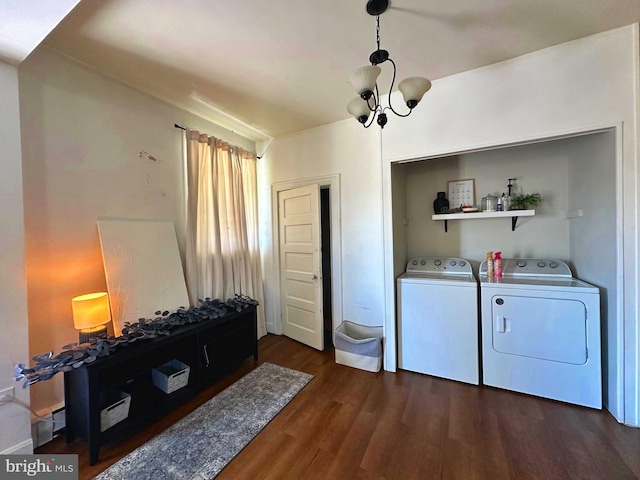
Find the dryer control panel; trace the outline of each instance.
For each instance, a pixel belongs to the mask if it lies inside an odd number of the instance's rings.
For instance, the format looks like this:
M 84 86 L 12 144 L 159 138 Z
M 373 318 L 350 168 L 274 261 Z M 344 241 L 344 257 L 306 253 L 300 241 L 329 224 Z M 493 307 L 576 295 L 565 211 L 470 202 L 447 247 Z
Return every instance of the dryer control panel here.
M 472 269 L 468 260 L 456 257 L 417 257 L 410 260 L 407 265 L 406 271 L 411 272 L 430 273 L 437 272 L 451 274 L 461 274 L 472 275 Z
M 568 265 L 562 261 L 554 259 L 502 259 L 503 277 L 516 277 L 521 276 L 534 277 L 538 276 L 545 277 L 563 277 L 572 278 L 572 273 Z M 482 261 L 479 270 L 479 275 L 486 275 L 487 271 L 486 266 L 486 261 Z

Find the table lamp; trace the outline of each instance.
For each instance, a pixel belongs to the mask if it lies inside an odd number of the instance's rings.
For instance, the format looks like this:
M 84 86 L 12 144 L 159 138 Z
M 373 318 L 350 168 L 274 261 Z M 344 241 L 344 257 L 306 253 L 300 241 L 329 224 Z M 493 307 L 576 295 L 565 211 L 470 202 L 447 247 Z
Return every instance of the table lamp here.
M 106 292 L 98 292 L 79 296 L 72 298 L 72 305 L 74 325 L 79 331 L 79 343 L 88 343 L 91 339 L 107 332 L 106 325 L 111 319 L 108 296 Z

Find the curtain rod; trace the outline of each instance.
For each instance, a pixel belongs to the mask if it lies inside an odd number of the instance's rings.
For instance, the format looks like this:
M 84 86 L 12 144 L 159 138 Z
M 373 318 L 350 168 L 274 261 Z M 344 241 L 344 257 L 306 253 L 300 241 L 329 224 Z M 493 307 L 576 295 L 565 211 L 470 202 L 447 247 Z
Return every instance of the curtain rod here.
M 176 122 L 174 125 L 175 128 L 178 128 L 186 131 L 186 128 L 182 126 L 177 124 Z M 257 156 L 256 154 L 256 158 L 259 159 L 261 158 L 261 156 Z M 271 143 L 270 141 L 269 143 Z M 266 149 L 265 150 L 266 152 Z

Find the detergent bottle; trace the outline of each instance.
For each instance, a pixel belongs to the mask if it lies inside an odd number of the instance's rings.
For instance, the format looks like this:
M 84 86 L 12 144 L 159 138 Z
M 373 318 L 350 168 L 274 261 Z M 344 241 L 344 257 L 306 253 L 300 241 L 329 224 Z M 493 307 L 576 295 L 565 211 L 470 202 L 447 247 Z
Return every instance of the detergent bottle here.
M 493 252 L 489 251 L 488 253 L 487 251 L 486 262 L 486 273 L 488 277 L 493 277 L 494 275 L 494 265 Z
M 496 252 L 495 255 L 494 265 L 495 275 L 497 278 L 502 277 L 502 263 L 501 252 Z

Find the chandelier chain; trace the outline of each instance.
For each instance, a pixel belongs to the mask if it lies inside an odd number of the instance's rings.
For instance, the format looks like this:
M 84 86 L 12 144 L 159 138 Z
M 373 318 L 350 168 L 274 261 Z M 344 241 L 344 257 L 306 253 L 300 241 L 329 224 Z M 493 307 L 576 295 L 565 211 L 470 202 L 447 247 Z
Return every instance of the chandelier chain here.
M 376 17 L 377 26 L 376 27 L 376 37 L 377 49 L 380 50 L 380 17 L 378 14 Z

